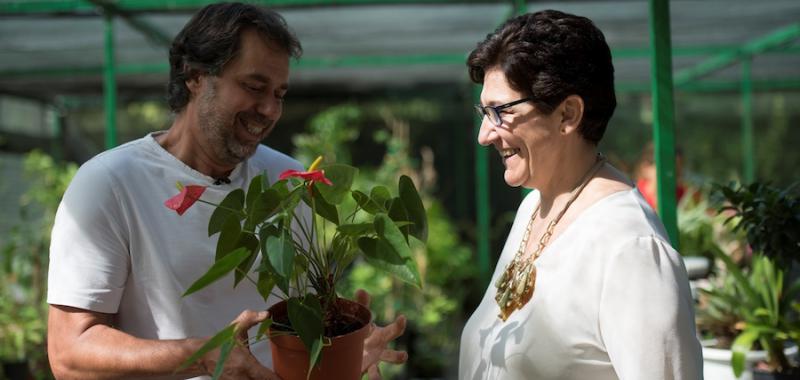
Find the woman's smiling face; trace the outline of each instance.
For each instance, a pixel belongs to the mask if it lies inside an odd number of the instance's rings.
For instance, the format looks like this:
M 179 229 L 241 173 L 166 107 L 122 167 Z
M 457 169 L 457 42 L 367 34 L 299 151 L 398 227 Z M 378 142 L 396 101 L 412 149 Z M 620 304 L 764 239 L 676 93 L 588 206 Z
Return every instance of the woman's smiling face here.
M 485 146 L 493 145 L 501 156 L 505 167 L 504 178 L 507 184 L 514 187 L 538 188 L 554 174 L 558 164 L 558 152 L 562 141 L 559 137 L 560 119 L 558 109 L 548 116 L 538 111 L 532 102 L 524 102 L 500 111 L 502 125 L 496 126 L 484 116 L 478 137 L 478 143 Z M 528 96 L 510 87 L 505 75 L 497 65 L 486 71 L 481 96 L 481 104 L 485 106 L 499 106 Z

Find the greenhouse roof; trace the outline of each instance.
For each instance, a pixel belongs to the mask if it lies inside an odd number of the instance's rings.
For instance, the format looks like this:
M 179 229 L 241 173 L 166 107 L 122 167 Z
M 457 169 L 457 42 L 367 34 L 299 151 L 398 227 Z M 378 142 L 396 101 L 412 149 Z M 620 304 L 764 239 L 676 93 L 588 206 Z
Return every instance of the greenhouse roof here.
M 649 56 L 648 2 L 641 0 L 541 2 L 410 1 L 348 0 L 275 0 L 257 2 L 275 7 L 286 19 L 304 46 L 304 57 L 293 65 L 292 86 L 342 86 L 347 88 L 466 83 L 465 57 L 478 41 L 521 7 L 531 11 L 552 8 L 590 17 L 603 30 L 613 51 L 617 73 L 617 85 L 619 89 L 648 90 L 650 73 Z M 171 39 L 188 20 L 192 13 L 209 1 L 185 0 L 116 0 L 0 0 L 0 92 L 50 101 L 59 95 L 101 94 L 103 89 L 105 14 L 112 14 L 118 90 L 124 96 L 161 93 L 167 78 L 167 47 Z M 755 88 L 800 88 L 800 0 L 684 0 L 670 2 L 672 34 L 674 80 L 678 88 L 737 89 L 741 73 L 739 59 L 753 54 L 752 77 Z

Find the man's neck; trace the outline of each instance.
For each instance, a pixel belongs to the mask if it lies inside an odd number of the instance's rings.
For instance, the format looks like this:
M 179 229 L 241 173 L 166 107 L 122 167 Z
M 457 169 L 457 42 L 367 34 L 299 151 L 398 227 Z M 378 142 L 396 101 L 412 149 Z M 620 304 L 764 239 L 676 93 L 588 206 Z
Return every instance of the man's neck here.
M 190 167 L 204 174 L 213 178 L 226 178 L 236 166 L 228 163 L 221 162 L 217 159 L 212 149 L 204 138 L 196 123 L 195 118 L 189 117 L 190 114 L 184 110 L 177 116 L 168 130 L 164 133 L 156 136 L 156 140 L 165 150 Z

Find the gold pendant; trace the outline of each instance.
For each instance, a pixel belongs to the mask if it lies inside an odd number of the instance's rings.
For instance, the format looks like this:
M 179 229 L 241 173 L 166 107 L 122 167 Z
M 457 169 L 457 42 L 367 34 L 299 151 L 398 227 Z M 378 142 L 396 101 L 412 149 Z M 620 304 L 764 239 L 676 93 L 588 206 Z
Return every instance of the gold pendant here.
M 522 308 L 532 297 L 535 286 L 536 274 L 536 266 L 531 262 L 525 263 L 521 269 L 518 269 L 519 264 L 515 259 L 507 267 L 495 285 L 497 289 L 495 299 L 500 309 L 500 313 L 498 316 L 504 323 L 514 311 Z

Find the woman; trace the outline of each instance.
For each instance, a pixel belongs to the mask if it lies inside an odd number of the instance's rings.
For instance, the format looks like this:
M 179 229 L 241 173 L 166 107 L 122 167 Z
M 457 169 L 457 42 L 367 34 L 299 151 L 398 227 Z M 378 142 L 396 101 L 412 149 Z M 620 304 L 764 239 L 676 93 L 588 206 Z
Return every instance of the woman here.
M 700 379 L 702 367 L 701 349 L 695 334 L 692 300 L 685 269 L 678 253 L 670 245 L 659 219 L 623 174 L 608 164 L 597 148 L 616 105 L 610 50 L 601 32 L 588 19 L 555 11 L 544 11 L 511 19 L 477 46 L 467 60 L 472 81 L 483 84 L 481 104 L 475 107 L 483 118 L 477 142 L 496 148 L 505 166 L 504 179 L 508 185 L 535 189 L 522 202 L 490 285 L 479 306 L 466 325 L 462 336 L 459 369 L 461 379 L 623 379 L 627 380 Z

